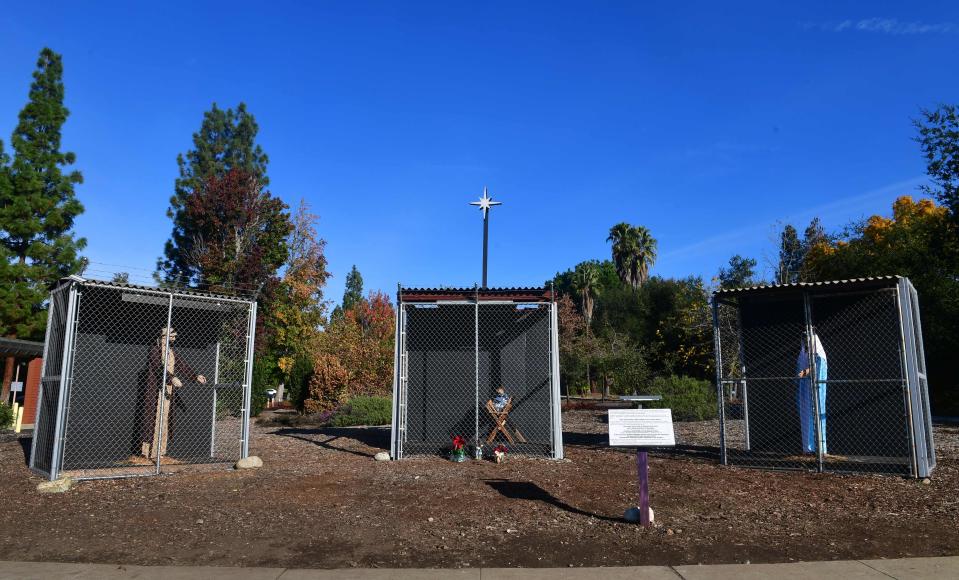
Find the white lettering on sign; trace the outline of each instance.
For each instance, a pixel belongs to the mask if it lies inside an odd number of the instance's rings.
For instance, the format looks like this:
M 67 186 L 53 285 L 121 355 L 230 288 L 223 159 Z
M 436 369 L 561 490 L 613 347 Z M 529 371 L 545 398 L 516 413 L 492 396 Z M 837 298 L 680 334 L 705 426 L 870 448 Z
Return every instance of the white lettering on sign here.
M 612 409 L 608 411 L 609 435 L 609 446 L 618 446 L 649 447 L 675 446 L 675 438 L 671 413 L 671 409 Z
M 10 385 L 10 392 L 21 392 L 23 389 L 23 382 L 11 382 Z

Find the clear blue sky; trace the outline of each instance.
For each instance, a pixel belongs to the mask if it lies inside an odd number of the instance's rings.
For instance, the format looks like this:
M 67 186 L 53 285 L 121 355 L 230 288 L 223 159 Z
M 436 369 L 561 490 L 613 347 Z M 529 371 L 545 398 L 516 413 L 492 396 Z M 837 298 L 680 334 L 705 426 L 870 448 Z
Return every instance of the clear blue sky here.
M 910 122 L 922 108 L 959 100 L 959 10 L 950 1 L 913 7 L 901 2 L 750 3 L 544 2 L 353 2 L 171 2 L 15 3 L 0 15 L 0 138 L 7 142 L 25 97 L 38 52 L 45 44 L 64 55 L 69 118 L 63 139 L 86 178 L 77 193 L 88 209 L 76 225 L 92 261 L 151 270 L 171 229 L 165 212 L 176 174 L 175 155 L 186 150 L 204 112 L 215 101 L 224 108 L 245 101 L 261 127 L 260 142 L 270 157 L 271 190 L 292 205 L 304 197 L 320 215 L 332 273 L 327 296 L 339 301 L 348 268 L 357 263 L 369 289 L 395 290 L 395 285 L 472 285 L 480 277 L 481 213 L 469 205 L 486 186 L 504 205 L 493 210 L 490 285 L 535 285 L 581 260 L 608 256 L 607 229 L 620 220 L 648 226 L 660 243 L 654 274 L 713 276 L 732 254 L 771 259 L 776 220 L 792 220 L 801 228 L 817 213 L 831 229 L 871 213 L 886 212 L 895 196 L 914 192 L 925 171 Z

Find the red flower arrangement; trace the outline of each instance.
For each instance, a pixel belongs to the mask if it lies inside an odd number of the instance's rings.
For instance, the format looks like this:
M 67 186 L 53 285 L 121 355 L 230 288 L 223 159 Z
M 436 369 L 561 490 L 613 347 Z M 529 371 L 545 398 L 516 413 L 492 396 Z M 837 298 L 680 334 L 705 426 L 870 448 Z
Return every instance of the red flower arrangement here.
M 505 445 L 500 444 L 493 450 L 496 463 L 501 463 L 505 458 L 507 453 L 507 449 Z
M 460 435 L 453 436 L 452 445 L 452 451 L 450 456 L 451 460 L 458 462 L 466 461 L 466 445 L 467 441 Z

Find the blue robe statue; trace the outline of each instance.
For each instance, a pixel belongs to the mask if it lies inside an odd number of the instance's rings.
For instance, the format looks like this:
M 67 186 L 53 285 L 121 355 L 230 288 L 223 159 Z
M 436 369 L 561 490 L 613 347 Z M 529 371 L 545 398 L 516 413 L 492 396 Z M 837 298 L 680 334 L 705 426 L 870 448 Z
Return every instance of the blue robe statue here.
M 805 341 L 802 346 L 797 362 L 797 375 L 807 371 L 806 376 L 802 376 L 798 381 L 797 400 L 801 428 L 802 448 L 805 453 L 816 453 L 816 436 L 814 394 L 816 390 L 814 386 L 818 386 L 818 399 L 819 421 L 823 450 L 823 454 L 827 454 L 826 437 L 826 398 L 828 369 L 826 353 L 818 336 L 814 334 L 813 338 L 815 362 L 816 385 L 808 374 L 810 367 L 810 362 Z

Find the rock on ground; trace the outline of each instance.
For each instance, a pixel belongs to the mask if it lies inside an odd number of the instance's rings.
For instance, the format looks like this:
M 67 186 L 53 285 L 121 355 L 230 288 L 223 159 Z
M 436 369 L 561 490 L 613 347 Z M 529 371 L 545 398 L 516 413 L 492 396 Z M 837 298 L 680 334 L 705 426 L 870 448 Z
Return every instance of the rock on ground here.
M 250 456 L 239 460 L 235 465 L 235 469 L 247 469 L 258 468 L 263 466 L 263 461 L 257 456 Z
M 390 456 L 388 452 L 379 452 L 373 457 L 377 461 L 388 461 L 390 460 Z
M 41 493 L 63 493 L 69 490 L 74 485 L 75 481 L 71 478 L 67 477 L 63 477 L 52 481 L 45 481 L 37 485 L 37 491 Z

